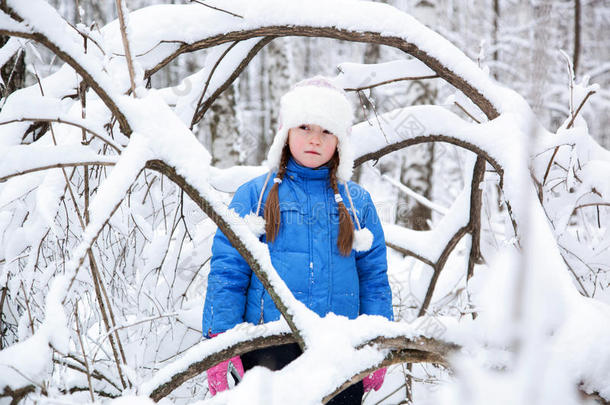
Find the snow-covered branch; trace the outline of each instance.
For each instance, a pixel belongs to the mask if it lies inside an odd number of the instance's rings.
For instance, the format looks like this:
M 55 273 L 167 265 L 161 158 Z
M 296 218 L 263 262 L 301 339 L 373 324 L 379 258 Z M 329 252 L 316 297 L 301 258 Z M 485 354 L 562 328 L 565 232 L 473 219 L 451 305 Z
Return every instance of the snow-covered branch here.
M 12 15 L 21 21 L 14 20 L 8 14 L 1 12 L 2 18 L 0 22 L 7 21 L 7 24 L 0 25 L 0 34 L 19 37 L 33 40 L 43 45 L 73 68 L 99 96 L 116 117 L 120 124 L 122 132 L 129 137 L 131 129 L 125 117 L 116 104 L 112 81 L 106 72 L 102 68 L 99 60 L 90 54 L 85 53 L 81 46 L 81 36 L 67 24 L 48 3 L 41 0 L 33 0 L 26 3 L 16 0 L 8 0 L 7 5 Z M 27 29 L 15 30 L 16 24 L 27 26 Z

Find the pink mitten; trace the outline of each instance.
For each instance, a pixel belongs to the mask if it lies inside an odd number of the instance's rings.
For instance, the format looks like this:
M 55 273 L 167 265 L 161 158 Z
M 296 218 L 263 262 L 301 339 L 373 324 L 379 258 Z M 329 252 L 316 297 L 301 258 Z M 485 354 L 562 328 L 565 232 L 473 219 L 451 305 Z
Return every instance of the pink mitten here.
M 239 356 L 235 356 L 214 366 L 207 370 L 208 385 L 210 391 L 213 396 L 218 392 L 228 389 L 228 382 L 227 377 L 229 362 L 231 362 L 238 372 L 241 377 L 243 377 L 244 373 L 243 365 Z
M 383 383 L 386 372 L 386 368 L 382 368 L 369 375 L 362 380 L 365 393 L 374 389 L 376 392 L 380 389 Z
M 229 369 L 229 364 L 231 362 L 242 378 L 244 374 L 244 369 L 240 356 L 236 356 L 214 366 L 207 370 L 207 375 L 209 390 L 214 397 L 216 393 L 228 389 L 228 383 L 227 376 Z M 208 336 L 211 338 L 221 334 L 219 333 L 215 333 Z

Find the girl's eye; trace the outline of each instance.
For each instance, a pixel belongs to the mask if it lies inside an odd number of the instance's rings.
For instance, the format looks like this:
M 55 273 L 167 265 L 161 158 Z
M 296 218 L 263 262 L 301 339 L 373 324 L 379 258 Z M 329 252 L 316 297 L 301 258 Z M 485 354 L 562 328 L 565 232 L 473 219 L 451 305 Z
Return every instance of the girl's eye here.
M 301 125 L 299 128 L 303 130 L 309 130 L 309 126 L 305 125 Z
M 324 130 L 323 132 L 324 134 L 328 134 L 332 135 L 332 132 L 328 131 L 329 130 Z

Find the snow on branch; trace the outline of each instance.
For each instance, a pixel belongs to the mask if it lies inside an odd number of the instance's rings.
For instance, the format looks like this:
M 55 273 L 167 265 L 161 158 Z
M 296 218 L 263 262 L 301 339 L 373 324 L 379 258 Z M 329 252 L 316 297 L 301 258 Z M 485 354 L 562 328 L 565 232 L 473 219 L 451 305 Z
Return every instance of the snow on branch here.
M 191 128 L 202 119 L 205 113 L 222 92 L 228 88 L 253 58 L 264 46 L 270 42 L 271 38 L 256 38 L 214 48 L 206 58 L 204 67 L 199 71 L 183 79 L 179 86 L 166 93 L 175 95 L 181 93 L 182 89 L 189 89 L 185 95 L 172 100 L 176 106 L 175 110 L 185 123 L 189 124 Z
M 146 72 L 144 78 L 149 77 L 183 53 L 214 47 L 228 42 L 245 41 L 253 38 L 287 36 L 314 36 L 387 45 L 402 50 L 420 60 L 428 68 L 418 67 L 417 72 L 432 72 L 450 83 L 472 99 L 490 119 L 495 118 L 501 111 L 512 109 L 518 100 L 514 93 L 496 84 L 480 70 L 478 66 L 454 45 L 407 14 L 384 4 L 343 0 L 332 2 L 319 1 L 289 4 L 278 0 L 269 0 L 257 3 L 257 7 L 252 7 L 246 0 L 233 0 L 217 5 L 225 9 L 237 12 L 242 18 L 220 13 L 199 4 L 150 6 L 130 13 L 130 40 L 136 60 Z M 114 20 L 102 30 L 111 54 L 122 54 L 122 41 L 118 21 Z M 148 29 L 148 21 L 155 21 L 155 30 Z M 385 74 L 385 81 L 396 79 Z
M 11 37 L 7 42 L 0 50 L 0 66 L 4 66 L 23 46 L 20 39 L 15 37 Z
M 19 145 L 6 148 L 0 149 L 0 183 L 14 177 L 33 172 L 63 167 L 69 167 L 89 165 L 113 166 L 117 161 L 117 156 L 105 155 L 99 155 L 87 147 L 74 145 L 70 146 L 65 145 L 61 146 L 49 146 Z
M 71 278 L 70 284 L 65 292 L 67 294 L 75 279 L 79 270 L 82 265 L 89 250 L 104 226 L 105 226 L 120 204 L 134 181 L 145 166 L 147 161 L 152 155 L 148 148 L 146 139 L 142 136 L 132 137 L 129 144 L 120 157 L 109 176 L 101 186 L 90 207 L 90 221 L 83 232 L 82 241 L 73 252 L 72 259 L 68 263 L 66 272 Z
M 129 137 L 131 130 L 123 114 L 116 105 L 114 93 L 117 92 L 108 74 L 103 71 L 99 59 L 83 51 L 81 44 L 82 37 L 62 18 L 57 14 L 56 10 L 43 0 L 33 0 L 26 2 L 15 0 L 6 0 L 11 13 L 22 21 L 11 20 L 10 16 L 3 12 L 1 14 L 3 20 L 8 19 L 20 25 L 26 25 L 28 30 L 10 31 L 12 24 L 7 24 L 7 29 L 0 29 L 0 34 L 25 38 L 34 40 L 45 46 L 72 67 L 100 97 L 120 122 L 123 133 Z
M 345 63 L 338 64 L 337 68 L 340 72 L 335 83 L 345 89 L 345 91 L 361 91 L 388 84 L 406 80 L 420 80 L 434 78 L 439 78 L 437 74 L 418 59 L 412 59 L 410 60 L 398 60 L 389 62 L 373 64 Z
M 375 369 L 401 362 L 428 362 L 447 366 L 447 355 L 474 344 L 463 337 L 465 331 L 448 320 L 448 334 L 441 340 L 418 332 L 410 325 L 367 316 L 351 321 L 336 316 L 319 319 L 296 300 L 272 266 L 267 247 L 256 238 L 241 218 L 227 208 L 217 190 L 230 191 L 242 180 L 261 173 L 246 167 L 222 170 L 210 167 L 211 156 L 188 128 L 201 119 L 211 104 L 235 79 L 261 48 L 276 36 L 316 36 L 392 46 L 417 59 L 370 66 L 343 65 L 342 86 L 356 91 L 407 78 L 441 77 L 467 95 L 490 119 L 481 125 L 467 122 L 442 107 L 426 106 L 408 107 L 384 113 L 373 126 L 365 122 L 355 125 L 353 135 L 359 164 L 420 142 L 447 142 L 469 150 L 477 155 L 468 184 L 435 230 L 422 234 L 385 225 L 388 242 L 435 268 L 420 314 L 426 313 L 440 273 L 459 240 L 471 233 L 468 278 L 479 255 L 481 184 L 486 162 L 497 172 L 514 222 L 526 236 L 529 222 L 537 229 L 527 251 L 535 259 L 527 271 L 542 268 L 544 276 L 553 281 L 553 301 L 570 303 L 580 310 L 566 315 L 566 324 L 580 326 L 572 333 L 556 334 L 565 343 L 551 349 L 574 347 L 585 338 L 586 327 L 576 321 L 578 311 L 596 321 L 607 319 L 607 308 L 599 309 L 576 294 L 530 181 L 530 156 L 522 153 L 529 144 L 537 154 L 560 145 L 583 145 L 578 133 L 552 135 L 539 126 L 524 99 L 493 81 L 453 45 L 406 14 L 384 4 L 352 1 L 289 3 L 273 0 L 263 0 L 255 5 L 245 0 L 207 1 L 231 12 L 222 14 L 200 4 L 151 6 L 129 14 L 129 45 L 145 79 L 184 53 L 215 47 L 202 70 L 187 79 L 195 82 L 187 96 L 175 99 L 177 106 L 173 111 L 155 90 L 139 89 L 136 100 L 123 95 L 129 88 L 118 20 L 102 28 L 104 49 L 92 47 L 86 54 L 82 46 L 83 37 L 42 0 L 6 0 L 11 13 L 0 13 L 0 33 L 35 40 L 51 50 L 71 67 L 41 80 L 55 84 L 47 95 L 61 99 L 80 87 L 73 77 L 76 70 L 118 120 L 123 134 L 131 136 L 125 148 L 113 138 L 109 114 L 82 120 L 64 112 L 56 99 L 57 110 L 48 109 L 35 116 L 8 113 L 22 110 L 27 95 L 38 89 L 34 86 L 11 96 L 0 114 L 0 121 L 12 130 L 3 133 L 2 145 L 19 143 L 15 123 L 43 121 L 70 125 L 85 130 L 119 152 L 121 156 L 101 156 L 90 147 L 65 145 L 75 139 L 68 137 L 58 146 L 43 146 L 45 138 L 28 146 L 3 147 L 0 153 L 0 181 L 22 174 L 50 168 L 83 165 L 115 165 L 101 182 L 89 205 L 88 170 L 83 171 L 84 207 L 91 215 L 77 248 L 71 250 L 66 275 L 74 280 L 92 246 L 136 182 L 150 174 L 145 168 L 161 173 L 145 185 L 142 202 L 128 200 L 131 217 L 152 251 L 161 245 L 153 239 L 163 226 L 151 226 L 136 212 L 155 191 L 155 180 L 167 178 L 223 231 L 262 282 L 289 325 L 239 326 L 215 339 L 196 344 L 137 387 L 138 392 L 158 400 L 215 363 L 248 350 L 295 341 L 308 350 L 291 368 L 263 378 L 252 373 L 234 390 L 217 399 L 248 397 L 257 383 L 265 387 L 297 386 L 291 398 L 325 401 Z M 607 197 L 610 189 L 604 181 L 594 181 L 595 174 L 607 169 L 607 155 L 597 154 L 598 161 L 580 171 L 583 186 Z M 584 381 L 587 389 L 607 395 L 602 378 L 575 367 L 573 373 Z M 9 221 L 17 223 L 28 216 L 27 204 L 17 204 L 17 214 L 0 212 L 1 232 Z M 588 347 L 572 362 L 586 361 L 603 370 L 605 357 Z M 3 393 L 15 398 L 30 393 L 29 383 L 21 382 Z M 310 376 L 313 388 L 299 383 L 304 371 L 316 368 L 324 372 Z M 56 303 L 64 300 L 71 288 L 65 285 L 52 293 Z M 37 264 L 36 245 L 27 252 L 28 266 Z M 165 223 L 167 247 L 177 239 Z M 576 155 L 567 158 L 574 179 Z M 374 74 L 377 80 L 359 81 L 357 76 Z M 178 215 L 183 205 L 182 196 L 172 209 Z M 603 340 L 603 327 L 591 334 Z M 556 160 L 563 164 L 567 157 L 559 153 Z M 188 233 L 186 219 L 183 230 L 183 241 Z M 76 114 L 77 103 L 67 99 Z M 15 369 L 28 369 L 25 364 L 16 364 Z M 150 21 L 155 21 L 156 29 L 150 31 Z M 70 223 L 68 208 L 63 219 Z M 163 223 L 167 216 L 163 199 Z M 49 357 L 48 343 L 42 355 Z M 233 185 L 223 184 L 228 175 Z M 193 247 L 200 241 L 191 237 Z M 43 348 L 45 339 L 35 345 Z
M 384 230 L 387 235 L 386 240 L 389 246 L 404 253 L 415 257 L 432 267 L 436 267 L 447 246 L 452 245 L 451 240 L 455 239 L 455 235 L 463 235 L 461 230 L 467 227 L 469 219 L 468 215 L 469 193 L 470 188 L 466 188 L 460 194 L 451 207 L 449 211 L 433 229 L 429 231 L 415 231 L 398 225 L 386 223 L 384 225 Z
M 459 345 L 449 340 L 440 340 L 418 335 L 409 324 L 392 322 L 378 317 L 362 317 L 356 320 L 339 319 L 319 320 L 318 328 L 323 327 L 335 331 L 338 323 L 348 329 L 355 352 L 361 351 L 370 346 L 375 346 L 382 350 L 390 350 L 379 364 L 370 359 L 356 367 L 351 375 L 341 382 L 337 390 L 332 389 L 327 398 L 331 397 L 378 368 L 402 362 L 427 362 L 448 366 L 447 358 L 451 353 L 460 350 Z M 256 326 L 246 323 L 240 324 L 216 338 L 205 340 L 190 348 L 177 360 L 167 365 L 157 372 L 154 377 L 140 385 L 138 394 L 150 396 L 154 401 L 159 401 L 188 380 L 196 376 L 224 359 L 256 349 L 296 342 L 294 336 L 287 331 L 285 323 L 279 321 Z M 324 357 L 333 362 L 332 353 L 334 344 L 327 344 L 326 350 L 319 347 L 313 349 L 320 359 Z M 293 363 L 294 367 L 310 367 L 303 364 L 298 359 Z M 329 387 L 333 386 L 331 382 L 324 384 Z M 302 394 L 297 392 L 295 398 Z

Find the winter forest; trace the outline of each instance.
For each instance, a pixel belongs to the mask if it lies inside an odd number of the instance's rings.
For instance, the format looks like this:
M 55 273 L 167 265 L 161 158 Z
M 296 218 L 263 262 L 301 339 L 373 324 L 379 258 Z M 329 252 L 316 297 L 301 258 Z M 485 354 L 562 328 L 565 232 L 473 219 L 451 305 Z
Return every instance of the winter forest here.
M 0 0 L 0 404 L 77 404 L 98 402 L 122 404 L 321 404 L 382 366 L 388 369 L 382 389 L 365 394 L 362 404 L 610 404 L 610 4 L 604 0 L 391 0 L 378 2 L 346 0 L 102 0 Z M 278 125 L 278 100 L 296 81 L 319 74 L 331 77 L 347 92 L 357 113 L 351 135 L 356 154 L 353 180 L 367 188 L 381 217 L 386 244 L 394 320 L 365 315 L 352 320 L 339 316 L 319 317 L 297 301 L 271 264 L 268 249 L 228 204 L 238 186 L 268 170 L 262 165 Z M 243 323 L 215 338 L 203 339 L 201 322 L 214 233 L 220 227 L 263 284 L 284 316 L 280 321 L 259 325 Z M 217 363 L 253 349 L 297 342 L 305 353 L 282 371 L 253 368 L 232 389 L 211 396 L 205 371 Z

